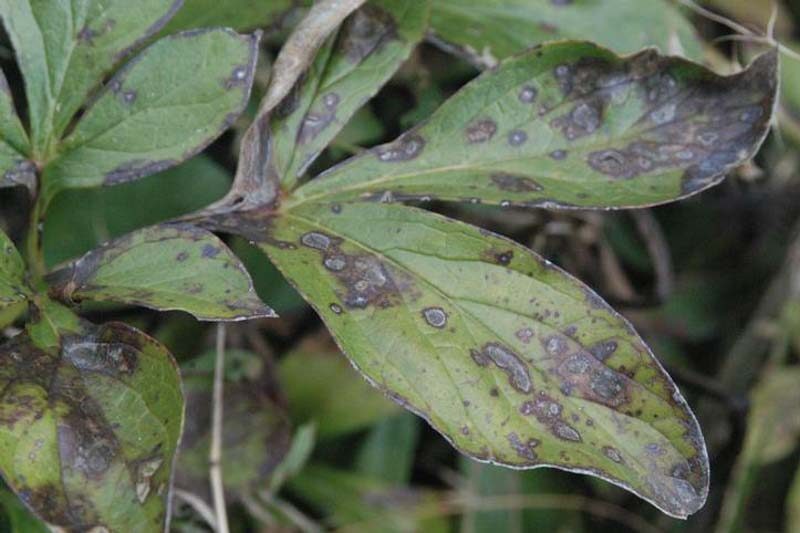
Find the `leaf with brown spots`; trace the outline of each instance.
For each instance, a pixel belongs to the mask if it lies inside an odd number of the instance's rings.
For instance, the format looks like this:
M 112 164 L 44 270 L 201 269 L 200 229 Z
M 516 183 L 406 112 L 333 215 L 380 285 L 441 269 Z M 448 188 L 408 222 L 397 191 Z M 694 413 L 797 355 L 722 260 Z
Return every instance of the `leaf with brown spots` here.
M 36 186 L 36 167 L 27 157 L 30 150 L 28 136 L 15 109 L 11 92 L 4 74 L 0 70 L 0 187 L 8 187 L 22 185 L 28 187 L 34 194 Z
M 262 317 L 275 317 L 275 313 L 261 302 L 255 292 L 249 275 L 237 257 L 212 233 L 189 225 L 162 225 L 146 228 L 108 242 L 48 276 L 52 294 L 65 302 L 85 300 L 118 302 L 148 307 L 159 310 L 183 310 L 202 320 L 234 321 Z
M 542 46 L 512 58 L 479 76 L 447 101 L 427 122 L 390 143 L 348 160 L 298 189 L 285 204 L 288 208 L 309 201 L 363 199 L 383 202 L 434 199 L 549 208 L 617 208 L 655 205 L 690 196 L 719 183 L 729 171 L 749 160 L 758 150 L 768 132 L 776 95 L 778 57 L 774 50 L 759 57 L 743 72 L 725 78 L 698 65 L 679 58 L 661 56 L 651 49 L 624 58 L 589 42 L 562 42 Z
M 586 286 L 524 247 L 486 231 L 414 208 L 360 202 L 331 205 L 310 203 L 283 210 L 274 221 L 269 238 L 260 244 L 274 263 L 316 309 L 353 363 L 373 385 L 397 402 L 426 419 L 460 451 L 480 460 L 520 468 L 547 466 L 598 476 L 636 493 L 670 515 L 684 518 L 704 505 L 708 488 L 708 461 L 701 430 L 681 394 L 633 328 Z
M 259 35 L 239 35 L 225 28 L 191 31 L 163 38 L 146 49 L 109 80 L 59 148 L 59 155 L 44 169 L 43 184 L 46 200 L 62 189 L 118 184 L 137 179 L 169 168 L 199 152 L 231 126 L 248 101 L 254 73 Z
M 22 258 L 11 240 L 4 232 L 0 229 L 0 325 L 4 326 L 7 322 L 6 318 L 11 319 L 15 318 L 16 314 L 24 308 L 28 299 L 31 295 L 31 291 L 26 281 L 26 269 Z
M 0 3 L 0 16 L 16 52 L 21 71 L 24 77 L 31 125 L 31 142 L 36 160 L 45 159 L 52 155 L 57 141 L 91 92 L 99 86 L 102 79 L 140 43 L 163 26 L 181 4 L 181 0 L 43 0 L 33 2 L 26 0 L 5 0 Z
M 351 14 L 318 53 L 314 62 L 275 111 L 271 125 L 273 133 L 273 162 L 285 188 L 291 189 L 319 154 L 362 106 L 384 85 L 406 59 L 424 34 L 429 16 L 429 1 L 418 1 L 412 5 L 404 0 L 381 0 L 371 2 Z
M 703 59 L 702 44 L 688 20 L 667 0 L 621 0 L 605 1 L 565 0 L 437 0 L 434 4 L 431 23 L 434 42 L 446 50 L 463 56 L 478 67 L 492 67 L 500 60 L 544 42 L 567 39 L 584 39 L 593 41 L 621 53 L 631 53 L 647 46 L 655 46 L 665 53 L 680 55 L 696 60 Z
M 0 467 L 3 477 L 29 509 L 50 525 L 70 531 L 163 531 L 166 526 L 172 462 L 182 427 L 183 401 L 177 367 L 171 355 L 161 344 L 135 329 L 117 322 L 99 326 L 82 322 L 67 309 L 47 301 L 27 330 L 0 346 Z
M 258 212 L 272 208 L 279 200 L 281 177 L 273 159 L 273 143 L 271 127 L 272 113 L 290 93 L 306 70 L 313 64 L 317 53 L 327 39 L 351 13 L 360 7 L 366 0 L 318 0 L 312 7 L 287 39 L 274 63 L 267 92 L 260 102 L 257 114 L 241 140 L 238 166 L 233 185 L 226 196 L 193 216 L 192 220 L 214 217 L 224 217 L 231 213 L 240 213 L 250 210 Z M 241 225 L 240 220 L 232 222 Z

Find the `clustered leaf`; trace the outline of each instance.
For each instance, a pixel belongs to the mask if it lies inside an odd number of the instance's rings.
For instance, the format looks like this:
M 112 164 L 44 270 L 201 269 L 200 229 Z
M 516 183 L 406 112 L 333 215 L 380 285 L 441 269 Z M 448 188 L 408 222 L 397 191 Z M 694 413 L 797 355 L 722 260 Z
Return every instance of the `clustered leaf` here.
M 228 199 L 197 216 L 206 227 L 240 234 L 257 243 L 325 321 L 339 345 L 367 380 L 395 401 L 424 418 L 462 452 L 483 461 L 523 468 L 550 466 L 600 477 L 630 490 L 671 516 L 686 517 L 705 504 L 709 479 L 708 459 L 700 428 L 679 391 L 633 328 L 586 286 L 526 248 L 486 231 L 397 203 L 436 200 L 558 208 L 606 208 L 639 207 L 672 201 L 707 189 L 756 153 L 768 131 L 777 89 L 777 54 L 769 51 L 739 74 L 723 78 L 695 63 L 649 50 L 625 57 L 589 42 L 549 43 L 503 61 L 460 90 L 426 122 L 391 143 L 366 151 L 281 197 L 278 184 L 296 186 L 296 170 L 283 159 L 284 130 L 270 128 L 272 110 L 300 108 L 293 120 L 303 117 L 304 79 L 277 109 L 268 97 L 243 146 L 237 178 Z M 333 52 L 324 47 L 318 60 L 324 62 Z
M 655 43 L 662 51 L 698 57 L 700 49 L 687 22 L 665 2 L 616 1 L 611 12 L 602 4 L 513 0 L 410 2 L 395 0 L 315 2 L 282 49 L 255 119 L 243 138 L 235 182 L 225 198 L 181 222 L 150 227 L 109 242 L 47 276 L 51 297 L 71 304 L 85 299 L 185 310 L 204 320 L 234 320 L 275 315 L 255 295 L 250 277 L 230 250 L 207 229 L 239 233 L 259 246 L 320 315 L 347 356 L 372 385 L 431 424 L 460 451 L 479 460 L 520 468 L 547 466 L 598 476 L 633 492 L 671 516 L 686 517 L 705 504 L 710 470 L 701 430 L 680 392 L 631 325 L 584 284 L 523 246 L 490 232 L 401 203 L 434 200 L 555 208 L 616 208 L 650 206 L 690 196 L 720 182 L 726 173 L 754 156 L 767 134 L 777 91 L 777 52 L 766 52 L 741 73 L 723 78 L 697 64 L 648 49 L 626 57 L 587 41 L 554 42 L 511 56 L 552 36 L 591 38 L 620 52 Z M 193 30 L 160 39 L 136 55 L 138 47 L 163 27 L 183 2 L 169 0 L 10 0 L 0 3 L 0 15 L 15 48 L 25 82 L 30 121 L 30 141 L 16 114 L 6 82 L 0 77 L 0 187 L 21 184 L 39 193 L 34 214 L 42 215 L 52 198 L 63 189 L 120 184 L 171 167 L 202 150 L 232 123 L 246 105 L 254 75 L 259 33 L 245 37 L 226 29 Z M 182 427 L 183 403 L 177 369 L 168 350 L 139 331 L 119 323 L 94 326 L 27 285 L 22 261 L 7 236 L 0 239 L 0 303 L 12 314 L 30 304 L 32 320 L 24 332 L 0 347 L 0 472 L 23 501 L 48 523 L 67 529 L 125 531 L 162 529 L 166 526 L 172 461 Z M 304 185 L 303 173 L 360 107 L 388 81 L 430 27 L 436 41 L 489 69 L 458 92 L 424 123 L 391 142 L 354 157 Z M 203 473 L 207 436 L 197 428 L 186 447 L 189 470 Z M 633 10 L 655 22 L 642 34 L 593 21 L 610 21 Z M 262 452 L 271 430 L 233 442 L 243 453 Z M 234 417 L 243 429 L 254 405 L 268 405 L 260 399 L 238 403 Z M 196 20 L 201 0 L 188 0 L 184 16 Z M 252 472 L 239 472 L 236 485 L 253 482 Z M 269 15 L 288 9 L 288 2 L 276 2 Z M 262 431 L 283 422 L 264 418 Z

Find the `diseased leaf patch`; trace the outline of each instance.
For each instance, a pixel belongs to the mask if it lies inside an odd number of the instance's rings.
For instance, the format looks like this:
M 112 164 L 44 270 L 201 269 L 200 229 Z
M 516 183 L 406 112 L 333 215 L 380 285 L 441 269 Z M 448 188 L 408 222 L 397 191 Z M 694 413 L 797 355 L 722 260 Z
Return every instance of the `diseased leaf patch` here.
M 46 0 L 31 2 L 27 0 L 8 0 L 0 4 L 0 15 L 16 52 L 24 78 L 31 122 L 33 149 L 38 159 L 49 157 L 57 140 L 64 132 L 72 118 L 92 91 L 120 60 L 126 57 L 137 44 L 162 27 L 180 5 L 180 0 L 143 0 L 133 3 L 126 0 L 70 0 L 66 1 Z
M 60 156 L 46 169 L 44 178 L 49 194 L 66 187 L 84 187 L 122 183 L 164 170 L 196 154 L 228 128 L 243 109 L 248 99 L 254 73 L 257 45 L 260 35 L 242 36 L 228 30 L 216 29 L 187 32 L 164 38 L 145 50 L 112 78 L 63 143 Z
M 4 232 L 0 231 L 0 313 L 5 310 L 11 307 L 25 302 L 29 296 L 31 292 L 25 279 L 26 273 L 25 266 L 22 258 L 13 243 Z
M 76 332 L 58 329 L 59 343 L 54 346 L 39 341 L 40 333 L 23 333 L 0 346 L 0 468 L 6 481 L 28 507 L 49 524 L 70 530 L 157 531 L 165 527 L 172 461 L 182 426 L 183 404 L 177 368 L 170 354 L 157 342 L 135 329 L 120 323 L 97 326 L 81 322 Z
M 589 289 L 526 248 L 482 230 L 401 205 L 349 204 L 311 204 L 284 211 L 261 246 L 323 318 L 340 345 L 369 381 L 396 401 L 426 419 L 461 451 L 477 459 L 517 467 L 552 466 L 599 476 L 631 490 L 673 516 L 687 516 L 704 504 L 708 482 L 708 464 L 700 429 L 679 392 L 631 326 Z
M 401 0 L 382 0 L 369 3 L 356 11 L 345 20 L 340 29 L 319 52 L 314 62 L 292 91 L 276 109 L 272 123 L 274 142 L 273 161 L 283 181 L 291 187 L 360 107 L 373 96 L 403 62 L 422 37 L 426 27 L 429 9 L 428 2 L 418 2 L 412 6 Z
M 311 200 L 356 198 L 384 202 L 433 199 L 548 208 L 612 208 L 655 205 L 692 195 L 722 181 L 724 174 L 754 156 L 768 132 L 777 88 L 777 52 L 769 52 L 756 59 L 744 72 L 728 77 L 718 76 L 700 66 L 678 58 L 661 56 L 651 49 L 623 58 L 590 43 L 566 42 L 546 45 L 505 61 L 497 69 L 485 72 L 444 104 L 427 122 L 388 144 L 351 159 L 297 190 L 289 206 Z
M 249 274 L 236 256 L 213 234 L 193 226 L 169 224 L 145 228 L 114 240 L 90 252 L 71 264 L 49 275 L 51 294 L 65 301 L 93 300 L 118 302 L 145 306 L 160 310 L 183 310 L 202 320 L 237 320 L 261 317 L 272 317 L 276 314 L 261 302 L 255 293 Z

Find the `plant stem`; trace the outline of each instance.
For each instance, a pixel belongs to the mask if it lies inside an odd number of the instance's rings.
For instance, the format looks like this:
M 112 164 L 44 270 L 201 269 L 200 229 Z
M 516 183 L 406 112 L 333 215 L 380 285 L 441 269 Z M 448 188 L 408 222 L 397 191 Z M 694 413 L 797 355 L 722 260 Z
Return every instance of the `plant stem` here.
M 42 211 L 41 195 L 35 201 L 30 213 L 25 246 L 25 253 L 29 269 L 32 276 L 32 283 L 36 289 L 42 283 L 42 279 L 46 271 L 41 236 L 42 233 L 41 228 L 43 209 Z
M 229 533 L 225 501 L 222 466 L 222 447 L 224 375 L 225 343 L 225 323 L 217 323 L 216 350 L 212 403 L 212 425 L 211 440 L 209 452 L 209 476 L 218 533 Z

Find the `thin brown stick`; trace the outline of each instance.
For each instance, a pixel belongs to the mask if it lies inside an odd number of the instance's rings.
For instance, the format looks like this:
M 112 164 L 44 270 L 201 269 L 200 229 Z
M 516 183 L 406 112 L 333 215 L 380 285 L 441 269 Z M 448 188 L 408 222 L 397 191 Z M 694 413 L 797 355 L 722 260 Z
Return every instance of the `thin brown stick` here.
M 658 222 L 650 210 L 632 210 L 631 215 L 638 230 L 646 246 L 653 263 L 653 267 L 656 275 L 656 283 L 655 292 L 659 301 L 665 301 L 673 290 L 674 279 L 671 256 L 668 245 Z
M 221 533 L 229 533 L 223 482 L 222 460 L 223 401 L 224 387 L 225 335 L 225 323 L 217 323 L 215 366 L 212 399 L 212 424 L 211 441 L 209 451 L 209 477 L 217 525 L 216 532 Z
M 190 492 L 179 489 L 174 489 L 173 495 L 178 498 L 191 507 L 212 529 L 216 529 L 216 521 L 213 510 L 209 506 L 202 498 Z

